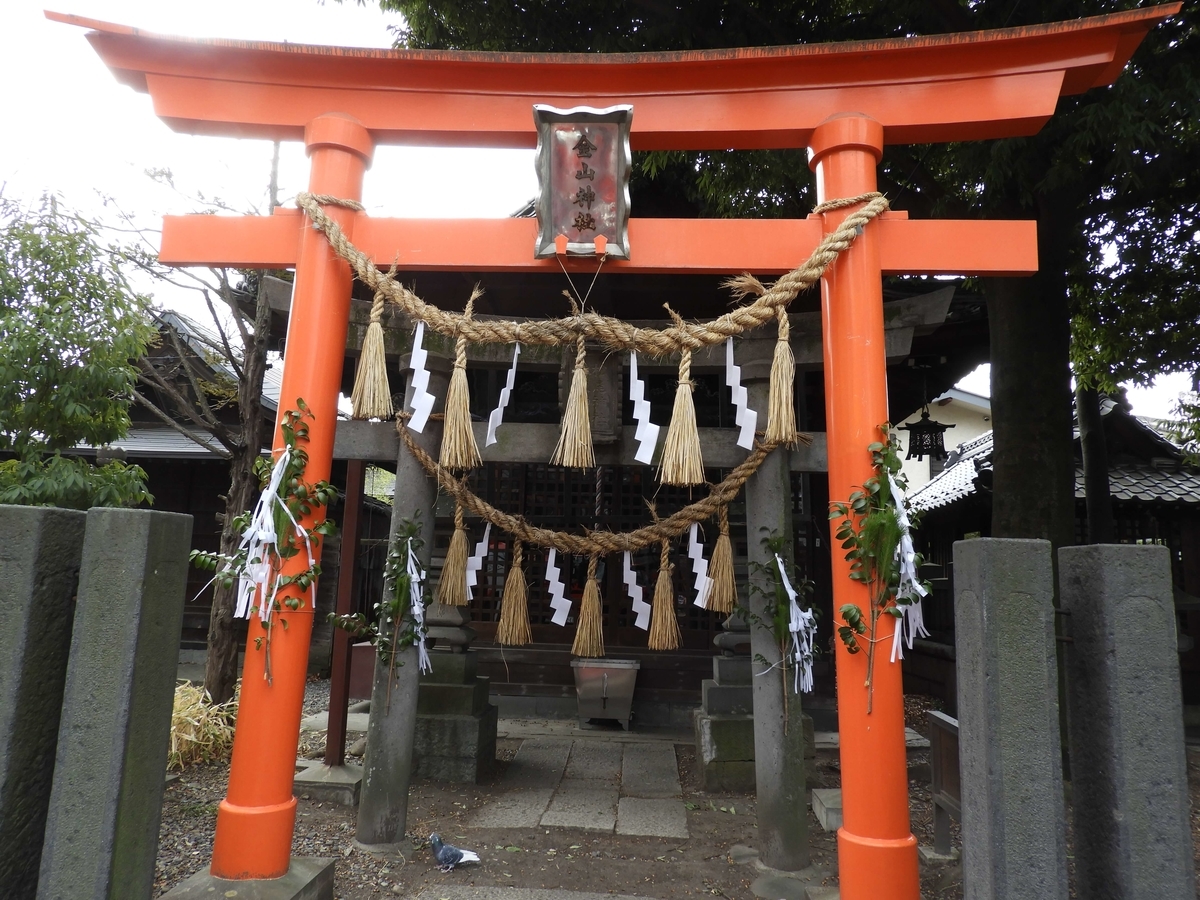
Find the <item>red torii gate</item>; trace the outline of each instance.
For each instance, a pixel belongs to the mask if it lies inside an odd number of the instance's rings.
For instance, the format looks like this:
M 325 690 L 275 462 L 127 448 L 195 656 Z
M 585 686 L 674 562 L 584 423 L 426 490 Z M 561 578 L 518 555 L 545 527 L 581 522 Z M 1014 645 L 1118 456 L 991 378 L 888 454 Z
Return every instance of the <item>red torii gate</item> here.
M 311 161 L 310 192 L 357 200 L 376 143 L 533 148 L 537 140 L 530 107 L 634 104 L 633 149 L 743 149 L 808 147 L 821 201 L 874 191 L 883 144 L 976 140 L 1035 133 L 1052 115 L 1059 97 L 1112 83 L 1149 29 L 1181 8 L 1176 4 L 1077 21 L 999 31 L 832 45 L 630 55 L 554 55 L 366 50 L 156 36 L 123 26 L 49 12 L 50 19 L 91 28 L 87 38 L 121 82 L 152 95 L 156 113 L 178 131 L 305 142 Z M 881 275 L 892 273 L 1021 275 L 1037 270 L 1034 222 L 911 221 L 899 212 L 872 223 L 822 280 L 830 497 L 845 497 L 872 474 L 868 445 L 887 416 Z M 350 302 L 350 270 L 297 211 L 279 210 L 273 217 L 166 217 L 160 259 L 167 264 L 297 268 L 280 403 L 281 413 L 301 396 L 313 412 L 308 479 L 328 477 Z M 220 807 L 211 872 L 226 879 L 276 878 L 288 870 L 295 814 L 292 783 L 312 619 L 309 607 L 273 636 L 273 685 L 262 679 L 263 655 L 252 651 L 263 628 L 252 619 L 228 795 Z M 839 841 L 841 891 L 848 900 L 919 898 L 915 837 L 910 833 L 900 668 L 885 664 L 876 669 L 874 713 L 866 714 L 865 659 L 839 648 L 837 661 L 844 815 Z M 631 220 L 632 259 L 609 261 L 607 272 L 780 273 L 791 269 L 850 212 L 844 209 L 796 221 Z M 531 220 L 376 220 L 342 207 L 328 210 L 357 245 L 386 267 L 400 250 L 402 269 L 553 270 L 557 261 L 533 259 L 537 223 Z M 869 605 L 864 586 L 849 579 L 837 542 L 832 542 L 835 604 Z M 888 640 L 893 619 L 884 616 L 880 638 Z

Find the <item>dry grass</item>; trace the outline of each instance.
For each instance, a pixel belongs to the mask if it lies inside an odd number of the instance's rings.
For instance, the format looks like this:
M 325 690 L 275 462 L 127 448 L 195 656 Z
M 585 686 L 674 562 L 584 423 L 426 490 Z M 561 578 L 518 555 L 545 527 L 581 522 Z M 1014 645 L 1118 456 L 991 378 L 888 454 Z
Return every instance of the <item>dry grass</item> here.
M 190 765 L 228 759 L 232 746 L 238 703 L 238 696 L 222 704 L 213 704 L 202 685 L 183 681 L 175 688 L 168 759 L 168 770 L 180 770 Z

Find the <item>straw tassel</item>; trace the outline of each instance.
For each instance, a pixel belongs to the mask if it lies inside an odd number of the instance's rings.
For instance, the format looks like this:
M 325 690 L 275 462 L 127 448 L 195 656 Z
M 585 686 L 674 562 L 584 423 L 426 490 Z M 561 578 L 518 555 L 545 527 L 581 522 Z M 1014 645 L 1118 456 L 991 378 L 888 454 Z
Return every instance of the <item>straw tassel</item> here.
M 680 640 L 680 633 L 674 609 L 674 592 L 672 574 L 673 567 L 670 561 L 670 543 L 664 540 L 661 545 L 660 566 L 652 603 L 652 616 L 648 642 L 649 648 L 655 650 L 673 650 L 678 648 Z
M 734 574 L 732 545 L 729 533 L 728 511 L 726 506 L 721 506 L 718 515 L 720 532 L 709 565 L 708 574 L 712 581 L 707 608 L 711 611 L 727 615 L 733 611 L 737 601 L 736 586 Z
M 457 338 L 455 361 L 446 399 L 440 465 L 447 468 L 460 470 L 478 467 L 482 463 L 471 425 L 469 392 L 465 370 L 466 366 L 466 338 L 460 334 Z M 483 292 L 478 286 L 473 290 L 464 312 L 464 320 L 470 319 L 475 301 Z
M 466 578 L 466 568 L 470 553 L 463 515 L 462 506 L 455 505 L 455 529 L 445 559 L 439 580 L 437 602 L 449 606 L 468 606 Z
M 580 337 L 577 342 L 577 357 L 567 404 L 561 428 L 560 438 L 550 461 L 552 465 L 559 465 L 576 468 L 592 468 L 595 464 L 590 425 L 587 390 L 587 371 L 585 363 L 586 350 L 584 338 Z
M 794 447 L 798 440 L 793 397 L 795 366 L 789 339 L 790 329 L 786 308 L 780 307 L 778 311 L 778 337 L 770 372 L 768 421 L 765 438 L 769 442 L 781 442 Z
M 690 378 L 692 347 L 688 346 L 681 352 L 678 381 L 671 422 L 664 442 L 661 460 L 660 481 L 664 484 L 684 486 L 704 484 L 704 472 L 702 455 L 697 427 L 693 397 L 694 385 Z M 667 305 L 667 309 L 679 328 L 683 327 L 683 320 Z
M 394 410 L 386 367 L 383 331 L 381 321 L 386 299 L 383 293 L 375 293 L 369 324 L 356 370 L 351 400 L 354 420 L 376 418 L 386 420 L 393 418 Z
M 522 566 L 523 558 L 523 546 L 521 541 L 514 542 L 512 562 L 506 578 L 502 599 L 501 617 L 497 628 L 496 639 L 500 644 L 512 646 L 526 645 L 532 642 L 527 602 L 527 585 Z
M 597 557 L 593 555 L 589 559 L 586 585 L 584 591 L 581 604 L 579 621 L 571 653 L 576 657 L 593 658 L 603 657 L 605 652 L 602 631 L 600 590 L 596 579 Z

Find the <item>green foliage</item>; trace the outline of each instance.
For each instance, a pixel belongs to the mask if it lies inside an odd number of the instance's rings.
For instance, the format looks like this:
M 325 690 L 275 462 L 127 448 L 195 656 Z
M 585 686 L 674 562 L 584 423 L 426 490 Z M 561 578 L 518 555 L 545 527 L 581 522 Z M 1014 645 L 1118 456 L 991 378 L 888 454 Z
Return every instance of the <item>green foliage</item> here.
M 81 442 L 101 446 L 122 437 L 129 428 L 128 409 L 137 373 L 132 361 L 144 351 L 151 329 L 145 314 L 147 301 L 130 289 L 112 249 L 101 246 L 95 224 L 61 210 L 53 197 L 47 197 L 36 210 L 28 211 L 0 197 L 0 449 L 18 457 L 0 472 L 0 502 L 81 507 L 134 504 L 149 500 L 141 468 L 110 463 L 100 469 L 57 455 Z
M 392 666 L 399 665 L 398 651 L 415 644 L 421 635 L 411 609 L 411 578 L 407 566 L 409 552 L 419 553 L 424 544 L 420 536 L 419 510 L 412 519 L 403 520 L 389 550 L 384 573 L 385 592 L 381 600 L 374 605 L 374 617 L 369 619 L 361 613 L 346 615 L 329 614 L 329 621 L 335 626 L 346 630 L 354 639 L 367 641 L 375 647 L 378 654 Z M 423 604 L 428 605 L 430 598 L 427 584 L 422 584 Z
M 272 503 L 271 512 L 277 542 L 265 548 L 272 573 L 279 573 L 285 561 L 306 551 L 305 542 L 292 523 L 331 503 L 337 496 L 336 489 L 327 481 L 312 483 L 303 480 L 309 457 L 303 445 L 309 439 L 309 426 L 306 420 L 314 418 L 304 401 L 297 398 L 298 409 L 285 411 L 280 428 L 290 455 L 278 488 L 278 502 Z M 246 571 L 249 564 L 263 562 L 260 558 L 248 559 L 248 549 L 242 548 L 230 556 L 193 549 L 190 559 L 198 568 L 214 572 L 214 581 L 231 588 Z M 302 596 L 307 593 L 321 573 L 320 561 L 315 561 L 303 571 L 278 577 L 277 585 L 280 592 L 286 587 L 294 585 Z M 255 463 L 255 472 L 264 491 L 269 487 L 274 463 L 269 458 L 259 457 Z M 292 596 L 281 599 L 274 598 L 274 613 L 286 609 L 296 611 L 304 605 L 301 597 Z M 325 536 L 336 533 L 336 524 L 327 518 L 313 524 L 309 530 L 310 534 Z M 233 528 L 240 534 L 250 526 L 252 513 L 247 510 L 234 519 Z M 264 623 L 269 635 L 274 619 L 269 619 Z M 282 627 L 287 628 L 286 619 L 281 619 Z
M 866 615 L 857 604 L 843 604 L 838 611 L 845 623 L 837 627 L 838 636 L 852 655 L 863 650 L 859 637 L 867 641 L 868 665 L 867 687 L 871 686 L 878 619 L 882 614 L 900 618 L 903 614 L 902 607 L 921 600 L 916 592 L 900 593 L 900 570 L 897 553 L 903 534 L 897 511 L 898 498 L 892 493 L 892 481 L 902 491 L 907 488 L 907 480 L 903 473 L 898 441 L 891 433 L 890 425 L 885 423 L 879 427 L 885 441 L 869 444 L 875 474 L 864 483 L 862 490 L 854 490 L 846 502 L 831 502 L 829 519 L 839 522 L 834 536 L 845 552 L 845 559 L 851 563 L 849 577 L 865 585 L 869 589 L 870 609 Z M 914 564 L 919 568 L 924 559 L 918 553 Z M 916 516 L 910 512 L 910 525 L 915 528 Z
M 0 461 L 0 504 L 25 505 L 44 505 L 85 510 L 94 506 L 112 507 L 148 503 L 153 499 L 146 489 L 144 472 L 140 467 L 113 460 L 103 466 L 95 466 L 83 459 L 55 455 Z

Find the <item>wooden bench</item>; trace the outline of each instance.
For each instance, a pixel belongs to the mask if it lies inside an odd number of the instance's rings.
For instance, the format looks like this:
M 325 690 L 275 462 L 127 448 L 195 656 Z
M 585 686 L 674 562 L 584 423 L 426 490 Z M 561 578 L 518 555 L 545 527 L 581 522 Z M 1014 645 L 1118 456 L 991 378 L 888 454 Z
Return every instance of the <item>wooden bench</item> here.
M 959 767 L 958 723 L 956 719 L 937 711 L 928 711 L 930 746 L 931 789 L 934 821 L 934 851 L 941 856 L 949 856 L 951 852 L 950 821 L 951 817 L 961 822 L 961 787 Z

